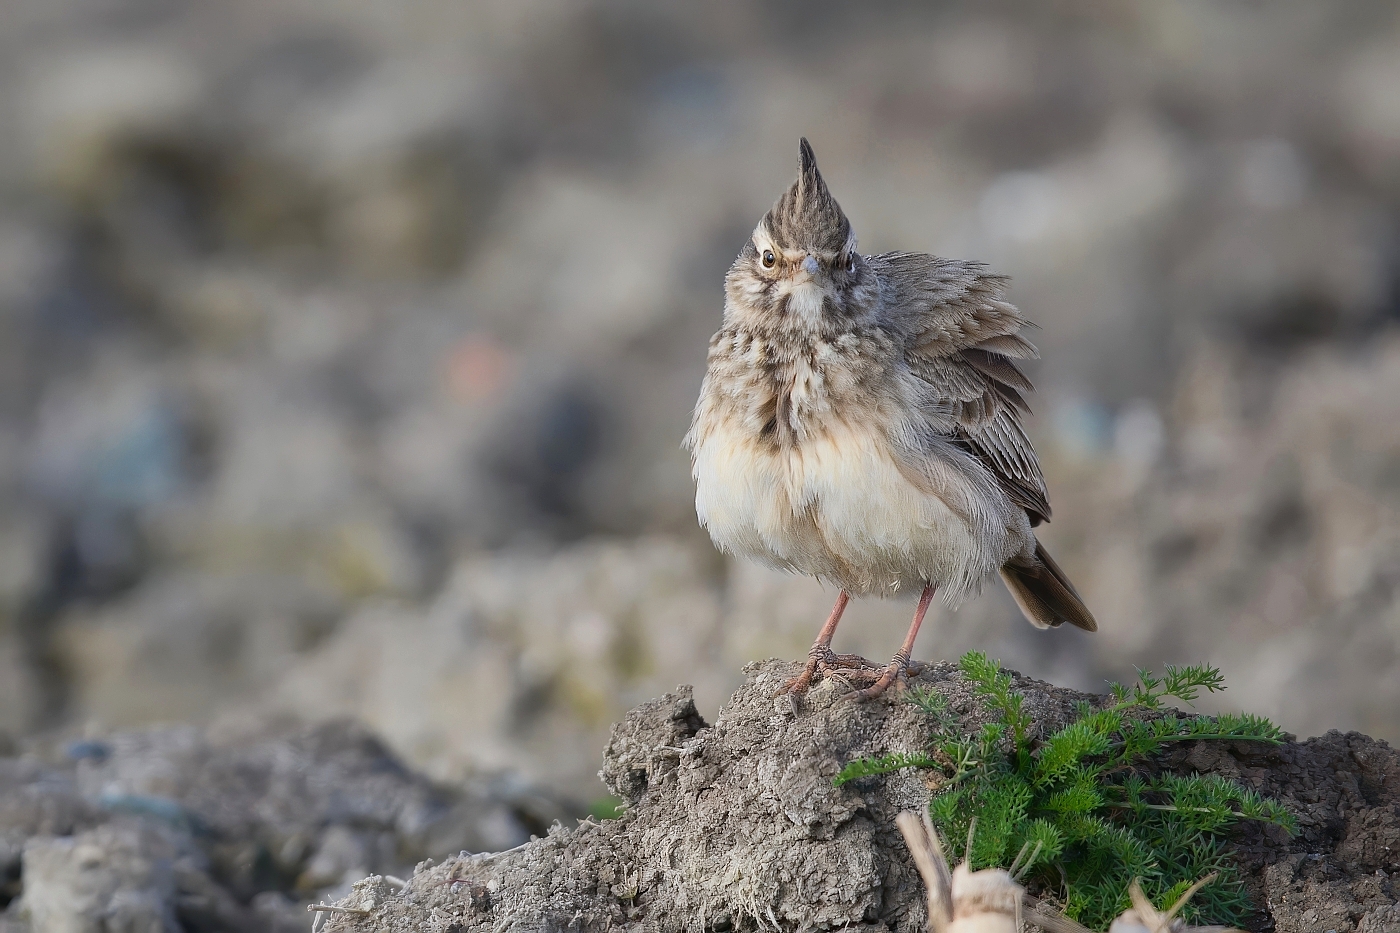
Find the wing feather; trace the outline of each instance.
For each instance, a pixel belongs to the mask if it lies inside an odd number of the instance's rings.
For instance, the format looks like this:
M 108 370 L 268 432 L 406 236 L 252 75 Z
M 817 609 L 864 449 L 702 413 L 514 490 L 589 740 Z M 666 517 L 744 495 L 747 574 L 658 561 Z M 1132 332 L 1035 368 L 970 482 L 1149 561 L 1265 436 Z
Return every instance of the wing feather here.
M 924 405 L 928 423 L 935 431 L 978 458 L 987 467 L 1010 498 L 1027 512 L 1034 526 L 1050 518 L 1051 512 L 1042 471 L 1019 417 L 1030 410 L 1023 395 L 1034 389 L 1014 360 L 1037 358 L 1035 347 L 1018 333 L 1028 322 L 1003 298 L 1007 279 L 987 272 L 981 264 L 942 259 L 925 254 L 900 252 L 868 257 L 883 283 L 886 324 L 903 337 L 906 365 L 927 387 Z

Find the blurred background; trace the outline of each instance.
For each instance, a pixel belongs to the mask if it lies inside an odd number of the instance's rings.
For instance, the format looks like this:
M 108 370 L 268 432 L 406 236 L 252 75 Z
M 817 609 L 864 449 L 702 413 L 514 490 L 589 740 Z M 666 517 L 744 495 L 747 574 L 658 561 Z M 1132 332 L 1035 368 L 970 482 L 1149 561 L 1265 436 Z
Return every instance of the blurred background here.
M 1204 708 L 1251 709 L 1304 736 L 1338 726 L 1400 739 L 1400 12 L 1393 3 L 1226 2 L 684 3 L 517 0 L 316 3 L 304 0 L 9 0 L 0 16 L 0 731 L 0 746 L 163 723 L 224 727 L 355 718 L 412 766 L 443 782 L 510 774 L 582 805 L 604 793 L 595 776 L 609 724 L 633 704 L 688 682 L 709 718 L 754 659 L 802 656 L 831 604 L 830 588 L 722 559 L 696 526 L 684 435 L 722 305 L 722 276 L 755 223 L 795 174 L 798 136 L 807 135 L 865 250 L 910 249 L 983 260 L 1013 277 L 1011 297 L 1038 326 L 1034 437 L 1056 513 L 1042 535 L 1100 619 L 1099 634 L 1031 631 L 998 583 L 957 613 L 935 609 L 916 656 L 945 659 L 979 647 L 1025 673 L 1090 690 L 1167 662 L 1219 664 L 1231 689 Z M 897 647 L 912 605 L 863 599 L 849 610 L 836 646 L 884 660 Z

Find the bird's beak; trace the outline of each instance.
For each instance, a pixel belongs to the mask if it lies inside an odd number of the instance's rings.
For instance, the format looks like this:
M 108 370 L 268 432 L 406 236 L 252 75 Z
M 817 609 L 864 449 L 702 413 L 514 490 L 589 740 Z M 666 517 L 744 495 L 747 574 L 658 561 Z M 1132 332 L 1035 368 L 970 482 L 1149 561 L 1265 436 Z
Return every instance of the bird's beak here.
M 801 268 L 811 276 L 816 276 L 819 267 L 817 261 L 812 255 L 808 254 L 801 264 Z

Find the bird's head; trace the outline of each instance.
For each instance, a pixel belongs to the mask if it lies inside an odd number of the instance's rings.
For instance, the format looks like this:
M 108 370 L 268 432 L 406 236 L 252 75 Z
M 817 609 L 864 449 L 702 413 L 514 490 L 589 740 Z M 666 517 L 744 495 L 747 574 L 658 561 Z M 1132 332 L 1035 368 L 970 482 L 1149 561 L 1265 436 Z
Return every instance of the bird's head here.
M 764 216 L 738 256 L 727 278 L 728 314 L 743 317 L 746 323 L 791 331 L 826 331 L 841 325 L 866 308 L 873 296 L 873 276 L 856 249 L 856 238 L 847 217 L 829 191 L 819 171 L 809 142 L 801 139 L 798 177 Z

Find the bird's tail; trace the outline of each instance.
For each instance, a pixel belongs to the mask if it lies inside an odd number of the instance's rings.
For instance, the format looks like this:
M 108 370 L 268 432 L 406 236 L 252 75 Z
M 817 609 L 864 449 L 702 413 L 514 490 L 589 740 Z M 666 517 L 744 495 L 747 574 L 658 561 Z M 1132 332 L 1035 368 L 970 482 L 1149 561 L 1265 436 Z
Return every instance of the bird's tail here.
M 1097 631 L 1096 622 L 1072 583 L 1038 540 L 1033 557 L 1015 559 L 999 570 L 1003 581 L 1028 621 L 1037 628 L 1055 627 L 1067 622 L 1087 631 Z

